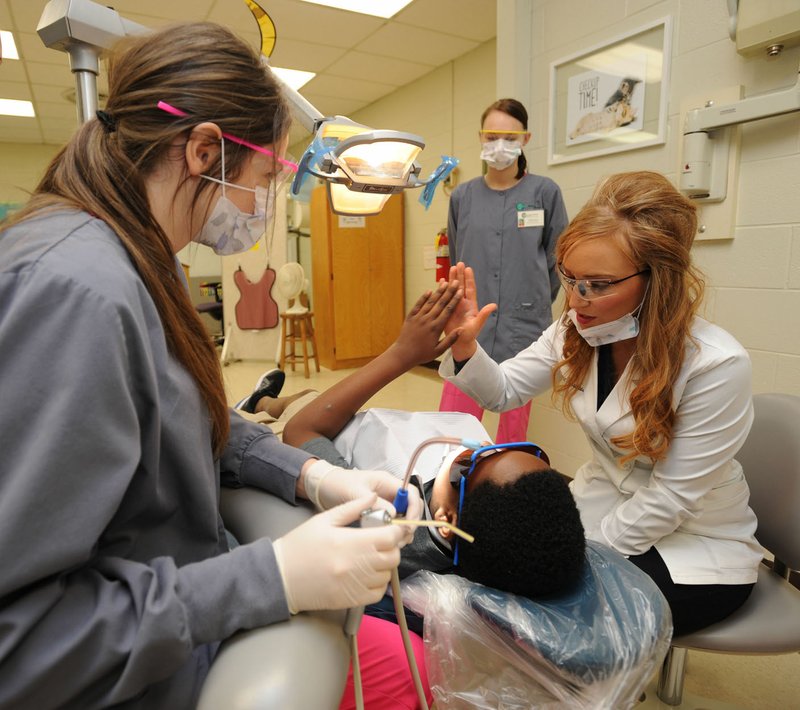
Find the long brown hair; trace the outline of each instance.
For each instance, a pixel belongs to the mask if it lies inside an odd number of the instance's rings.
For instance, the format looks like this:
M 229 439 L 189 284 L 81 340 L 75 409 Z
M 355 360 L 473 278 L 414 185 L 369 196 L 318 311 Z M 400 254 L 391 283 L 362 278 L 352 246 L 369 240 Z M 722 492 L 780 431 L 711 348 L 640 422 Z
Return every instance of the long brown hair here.
M 590 239 L 614 240 L 639 270 L 649 269 L 649 284 L 639 317 L 640 329 L 630 366 L 634 386 L 629 396 L 636 427 L 629 434 L 613 438 L 611 443 L 629 452 L 620 459 L 622 463 L 643 454 L 655 462 L 665 456 L 672 439 L 674 422 L 673 387 L 682 366 L 693 319 L 701 303 L 704 290 L 702 275 L 692 264 L 690 251 L 697 227 L 696 207 L 663 176 L 653 172 L 641 171 L 613 175 L 600 182 L 590 199 L 558 239 L 555 257 L 560 264 L 574 246 Z M 593 348 L 585 342 L 569 319 L 565 318 L 566 330 L 563 358 L 553 369 L 553 395 L 562 397 L 562 408 L 569 414 L 571 400 L 585 380 L 593 360 Z
M 212 23 L 189 23 L 165 28 L 158 32 L 125 39 L 114 50 L 109 61 L 109 92 L 106 125 L 95 119 L 86 122 L 52 161 L 28 204 L 3 225 L 4 229 L 40 211 L 70 207 L 88 211 L 106 222 L 124 245 L 157 308 L 171 352 L 193 376 L 209 410 L 214 452 L 219 455 L 228 437 L 229 417 L 218 356 L 179 276 L 170 241 L 150 211 L 144 179 L 169 156 L 170 148 L 201 122 L 215 122 L 223 131 L 262 146 L 283 140 L 289 128 L 288 109 L 274 77 L 264 67 L 258 55 L 228 30 Z M 226 179 L 235 180 L 251 151 L 230 141 L 226 146 Z M 156 108 L 158 101 L 165 101 L 189 114 L 181 119 Z M 209 181 L 199 180 L 194 198 L 195 203 L 204 191 L 215 188 Z M 219 158 L 207 171 L 212 177 L 221 175 Z
M 517 100 L 512 98 L 504 98 L 496 101 L 485 109 L 481 117 L 481 129 L 490 111 L 496 111 L 503 112 L 519 121 L 527 133 L 528 128 L 528 114 L 523 104 Z M 517 158 L 517 165 L 518 169 L 515 178 L 520 179 L 524 176 L 527 168 L 527 160 L 523 151 Z

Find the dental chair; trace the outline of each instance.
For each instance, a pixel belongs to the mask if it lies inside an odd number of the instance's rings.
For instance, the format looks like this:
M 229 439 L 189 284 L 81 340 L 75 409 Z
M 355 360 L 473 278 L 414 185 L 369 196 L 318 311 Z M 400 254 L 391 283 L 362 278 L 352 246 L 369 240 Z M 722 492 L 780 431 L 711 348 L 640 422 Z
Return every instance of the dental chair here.
M 575 588 L 554 598 L 533 600 L 481 586 L 455 575 L 439 575 L 422 571 L 405 580 L 402 587 L 404 605 L 425 617 L 424 634 L 427 671 L 437 710 L 456 708 L 521 710 L 531 708 L 613 708 L 617 710 L 633 707 L 669 649 L 673 621 L 665 598 L 647 575 L 610 548 L 591 541 L 587 543 L 585 572 Z
M 747 655 L 774 655 L 800 651 L 800 592 L 788 580 L 791 571 L 800 569 L 800 396 L 770 393 L 754 395 L 755 417 L 751 431 L 736 458 L 742 465 L 751 491 L 750 505 L 758 517 L 757 539 L 775 558 L 771 565 L 761 564 L 754 590 L 743 606 L 723 621 L 696 632 L 674 638 L 659 678 L 657 696 L 664 704 L 685 708 L 708 707 L 701 699 L 682 699 L 686 657 L 689 649 Z
M 343 630 L 346 610 L 332 612 L 303 612 L 282 623 L 237 634 L 222 645 L 203 687 L 197 710 L 337 710 L 342 696 L 350 663 L 350 650 Z M 239 541 L 246 542 L 265 536 L 275 539 L 312 516 L 314 511 L 308 506 L 292 506 L 271 495 L 253 488 L 221 489 L 221 511 L 227 527 Z

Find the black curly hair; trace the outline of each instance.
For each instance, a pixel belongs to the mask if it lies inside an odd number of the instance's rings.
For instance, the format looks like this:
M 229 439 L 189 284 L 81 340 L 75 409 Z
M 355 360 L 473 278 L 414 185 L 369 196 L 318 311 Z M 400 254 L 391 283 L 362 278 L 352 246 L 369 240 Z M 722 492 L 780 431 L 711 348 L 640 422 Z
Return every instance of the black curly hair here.
M 456 571 L 466 578 L 493 588 L 531 598 L 551 596 L 567 590 L 580 579 L 585 557 L 585 537 L 578 510 L 565 478 L 553 468 L 525 473 L 512 483 L 501 485 L 488 481 L 481 483 L 465 497 L 458 526 L 476 537 L 472 544 L 462 542 L 459 546 L 459 561 Z

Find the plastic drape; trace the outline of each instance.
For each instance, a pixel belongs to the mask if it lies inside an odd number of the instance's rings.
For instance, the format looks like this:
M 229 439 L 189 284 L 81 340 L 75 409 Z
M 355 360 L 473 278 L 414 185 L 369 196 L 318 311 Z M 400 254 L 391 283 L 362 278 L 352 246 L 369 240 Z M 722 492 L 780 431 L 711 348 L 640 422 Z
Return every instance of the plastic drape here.
M 535 601 L 491 589 L 456 576 L 420 572 L 405 580 L 402 587 L 404 605 L 423 616 L 426 664 L 437 710 L 469 708 L 513 710 L 535 708 L 631 708 L 668 652 L 672 631 L 671 615 L 666 600 L 650 578 L 619 554 L 597 543 L 588 542 L 583 578 L 574 590 L 557 598 Z

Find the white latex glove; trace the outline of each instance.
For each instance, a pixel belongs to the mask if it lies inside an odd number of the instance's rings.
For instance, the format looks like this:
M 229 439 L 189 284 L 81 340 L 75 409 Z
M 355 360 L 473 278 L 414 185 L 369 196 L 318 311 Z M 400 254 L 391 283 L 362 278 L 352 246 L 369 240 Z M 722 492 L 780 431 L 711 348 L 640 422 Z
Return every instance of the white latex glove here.
M 354 469 L 345 469 L 335 466 L 324 460 L 317 460 L 310 465 L 304 474 L 303 483 L 307 497 L 322 511 L 342 503 L 374 492 L 379 496 L 375 508 L 387 510 L 393 518 L 397 514 L 392 503 L 402 482 L 389 472 Z M 416 486 L 410 485 L 408 491 L 408 507 L 405 517 L 410 520 L 422 519 L 423 504 Z M 413 527 L 408 529 L 413 537 Z
M 368 528 L 350 528 L 345 526 L 359 519 L 361 512 L 374 507 L 377 497 L 373 494 L 356 499 L 314 516 L 276 541 L 274 548 L 283 583 L 290 612 L 294 614 L 304 610 L 341 609 L 373 603 L 381 599 L 390 580 L 390 573 L 400 562 L 399 544 L 404 533 L 400 526 L 390 525 Z

